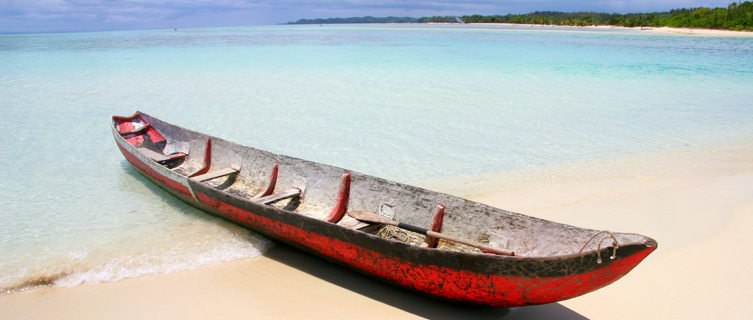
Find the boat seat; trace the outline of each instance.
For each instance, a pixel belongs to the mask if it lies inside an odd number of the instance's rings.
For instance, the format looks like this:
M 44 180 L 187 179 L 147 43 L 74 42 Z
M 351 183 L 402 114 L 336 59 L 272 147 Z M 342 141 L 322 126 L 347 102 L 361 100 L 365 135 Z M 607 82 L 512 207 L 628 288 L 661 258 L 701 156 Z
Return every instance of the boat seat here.
M 146 123 L 146 124 L 138 128 L 126 131 L 122 131 L 118 130 L 118 132 L 121 136 L 125 136 L 129 135 L 136 134 L 143 132 L 150 128 L 151 126 L 150 124 Z
M 351 219 L 343 219 L 339 222 L 337 224 L 345 228 L 356 230 L 359 230 L 373 225 L 369 223 L 368 223 L 358 220 L 350 218 Z
M 303 192 L 302 189 L 295 187 L 283 192 L 266 196 L 253 200 L 252 201 L 257 203 L 266 204 L 270 204 L 281 200 L 300 196 Z
M 169 155 L 165 155 L 146 148 L 137 148 L 138 151 L 143 155 L 151 159 L 156 162 L 163 162 L 169 160 L 175 159 L 182 158 L 186 156 L 186 154 L 181 152 Z
M 238 169 L 228 168 L 224 168 L 219 170 L 218 170 L 199 175 L 189 178 L 193 181 L 202 182 L 222 177 L 238 173 L 239 171 Z

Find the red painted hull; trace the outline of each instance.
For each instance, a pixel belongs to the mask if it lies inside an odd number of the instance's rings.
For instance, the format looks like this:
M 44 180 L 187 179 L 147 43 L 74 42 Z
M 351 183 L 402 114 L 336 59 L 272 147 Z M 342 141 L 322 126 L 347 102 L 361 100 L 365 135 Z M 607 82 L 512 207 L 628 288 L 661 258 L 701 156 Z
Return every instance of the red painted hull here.
M 648 248 L 612 263 L 607 266 L 584 273 L 555 277 L 539 277 L 533 278 L 509 275 L 496 275 L 482 274 L 401 259 L 326 235 L 307 230 L 256 214 L 250 211 L 221 201 L 201 192 L 197 192 L 198 199 L 215 213 L 270 236 L 309 250 L 367 273 L 405 287 L 431 295 L 447 299 L 503 307 L 510 307 L 554 302 L 578 296 L 590 292 L 615 281 L 626 274 L 655 249 Z
M 445 251 L 414 246 L 355 230 L 344 228 L 332 223 L 304 216 L 271 206 L 259 204 L 202 183 L 189 180 L 152 161 L 138 153 L 131 141 L 127 141 L 113 128 L 119 148 L 129 162 L 150 179 L 192 205 L 266 235 L 395 284 L 436 297 L 455 301 L 503 307 L 521 306 L 554 302 L 582 295 L 612 283 L 626 274 L 656 248 L 656 243 L 650 239 L 643 242 L 621 246 L 613 260 L 607 258 L 600 264 L 594 263 L 598 256 L 608 257 L 613 253 L 611 247 L 582 254 L 550 257 L 513 257 Z

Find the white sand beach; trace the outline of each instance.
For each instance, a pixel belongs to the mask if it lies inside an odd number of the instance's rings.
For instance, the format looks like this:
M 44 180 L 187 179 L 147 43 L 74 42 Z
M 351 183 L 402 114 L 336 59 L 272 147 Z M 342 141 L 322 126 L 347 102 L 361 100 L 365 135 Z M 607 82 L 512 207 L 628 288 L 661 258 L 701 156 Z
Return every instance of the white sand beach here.
M 291 248 L 277 245 L 263 256 L 180 272 L 70 288 L 46 287 L 0 296 L 0 314 L 9 319 L 191 319 L 224 318 L 285 319 L 306 318 L 411 319 L 415 318 L 476 319 L 533 319 L 546 318 L 569 319 L 700 319 L 707 318 L 750 319 L 753 315 L 753 233 L 753 141 L 743 141 L 732 145 L 569 167 L 544 169 L 500 183 L 496 192 L 471 196 L 476 200 L 507 209 L 565 223 L 592 228 L 641 233 L 656 238 L 659 248 L 626 276 L 613 284 L 589 294 L 559 303 L 510 309 L 466 306 L 437 301 L 389 285 Z
M 480 201 L 522 212 L 534 213 L 538 217 L 591 228 L 635 232 L 655 237 L 659 244 L 658 249 L 621 280 L 592 293 L 559 303 L 565 307 L 585 317 L 595 319 L 750 319 L 753 315 L 753 259 L 749 253 L 753 251 L 753 182 L 753 141 L 738 144 L 665 155 L 661 157 L 637 158 L 627 162 L 610 163 L 593 171 L 603 171 L 590 177 L 566 177 L 548 182 L 543 181 L 524 187 L 476 197 Z
M 566 26 L 558 25 L 525 24 L 505 23 L 470 23 L 467 25 L 477 25 L 482 26 L 487 25 L 491 26 L 495 25 L 520 26 L 540 27 L 543 26 L 547 27 L 578 28 L 586 31 L 590 29 L 597 30 L 632 30 L 639 31 L 643 33 L 670 34 L 679 35 L 713 36 L 749 37 L 753 37 L 753 31 L 743 31 L 716 29 L 692 28 L 657 27 L 628 27 L 609 25 Z
M 606 26 L 606 28 L 615 29 L 635 29 L 650 33 L 652 32 L 659 33 L 685 35 L 714 36 L 723 36 L 746 37 L 753 37 L 753 32 L 749 31 L 741 31 L 729 30 L 713 29 L 691 28 L 656 27 L 638 27 L 632 28 L 612 26 Z

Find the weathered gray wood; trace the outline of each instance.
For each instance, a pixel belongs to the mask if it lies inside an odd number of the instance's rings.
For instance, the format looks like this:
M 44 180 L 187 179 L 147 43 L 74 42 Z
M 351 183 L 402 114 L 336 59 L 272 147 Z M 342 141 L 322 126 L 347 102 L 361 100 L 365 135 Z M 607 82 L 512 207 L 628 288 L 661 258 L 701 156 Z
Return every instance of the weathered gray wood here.
M 199 182 L 202 182 L 221 177 L 237 173 L 238 171 L 237 169 L 229 168 L 224 168 L 222 169 L 210 172 L 190 178 L 191 180 Z
M 352 179 L 349 203 L 350 210 L 364 210 L 378 213 L 404 223 L 419 226 L 431 226 L 431 213 L 437 203 L 444 204 L 449 214 L 445 218 L 441 233 L 487 244 L 491 246 L 513 250 L 517 255 L 529 257 L 551 257 L 578 254 L 579 250 L 590 237 L 600 231 L 571 226 L 500 209 L 476 202 L 351 171 Z M 241 190 L 243 194 L 253 195 L 269 177 L 268 167 L 278 161 L 282 172 L 277 182 L 277 188 L 282 191 L 297 186 L 307 186 L 302 196 L 305 200 L 299 203 L 294 211 L 307 216 L 323 219 L 330 213 L 331 205 L 336 202 L 343 169 L 327 165 L 290 157 L 241 145 L 179 127 L 142 113 L 138 114 L 159 131 L 170 144 L 183 143 L 189 144 L 191 152 L 197 155 L 204 153 L 206 140 L 212 138 L 212 165 L 216 168 L 231 167 L 239 169 L 242 176 L 230 189 Z M 624 233 L 615 234 L 621 246 L 652 240 L 640 235 Z M 181 166 L 193 169 L 201 166 L 201 157 L 196 156 Z M 593 241 L 584 250 L 598 250 L 598 242 Z M 173 178 L 180 179 L 180 173 L 170 174 Z
M 344 221 L 339 222 L 338 225 L 350 229 L 358 230 L 373 225 L 359 220 L 352 219 L 348 219 L 348 220 L 344 219 Z
M 360 210 L 348 212 L 348 215 L 358 220 L 375 223 L 386 224 L 404 228 L 411 231 L 422 233 L 428 236 L 451 241 L 478 248 L 486 252 L 492 252 L 497 254 L 513 256 L 515 252 L 505 249 L 497 248 L 472 241 L 444 234 L 409 225 L 403 224 L 386 218 L 376 213 Z
M 273 194 L 268 196 L 262 197 L 252 201 L 259 203 L 265 204 L 269 204 L 285 199 L 299 196 L 301 193 L 301 189 L 297 188 L 292 188 L 288 190 L 281 193 Z
M 146 148 L 137 148 L 138 151 L 143 155 L 157 162 L 169 160 L 170 158 L 162 154 Z

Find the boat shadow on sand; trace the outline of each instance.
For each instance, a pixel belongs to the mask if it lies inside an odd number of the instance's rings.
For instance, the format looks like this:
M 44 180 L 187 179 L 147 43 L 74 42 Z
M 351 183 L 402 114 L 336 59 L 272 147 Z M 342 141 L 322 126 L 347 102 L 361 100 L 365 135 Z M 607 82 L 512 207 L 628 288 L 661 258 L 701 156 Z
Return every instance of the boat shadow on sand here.
M 285 244 L 274 242 L 276 245 L 262 255 L 266 257 L 305 273 L 351 291 L 423 318 L 436 319 L 549 319 L 553 318 L 566 320 L 573 319 L 588 319 L 576 312 L 558 303 L 512 308 L 503 308 L 462 304 L 444 301 L 429 297 L 391 285 L 340 265 L 312 255 Z M 126 173 L 142 183 L 147 189 L 156 194 L 169 193 L 149 180 L 129 165 L 126 160 L 120 163 Z M 182 201 L 175 197 L 162 197 L 166 202 L 183 210 L 187 214 L 202 219 L 210 220 L 219 219 L 205 214 Z

